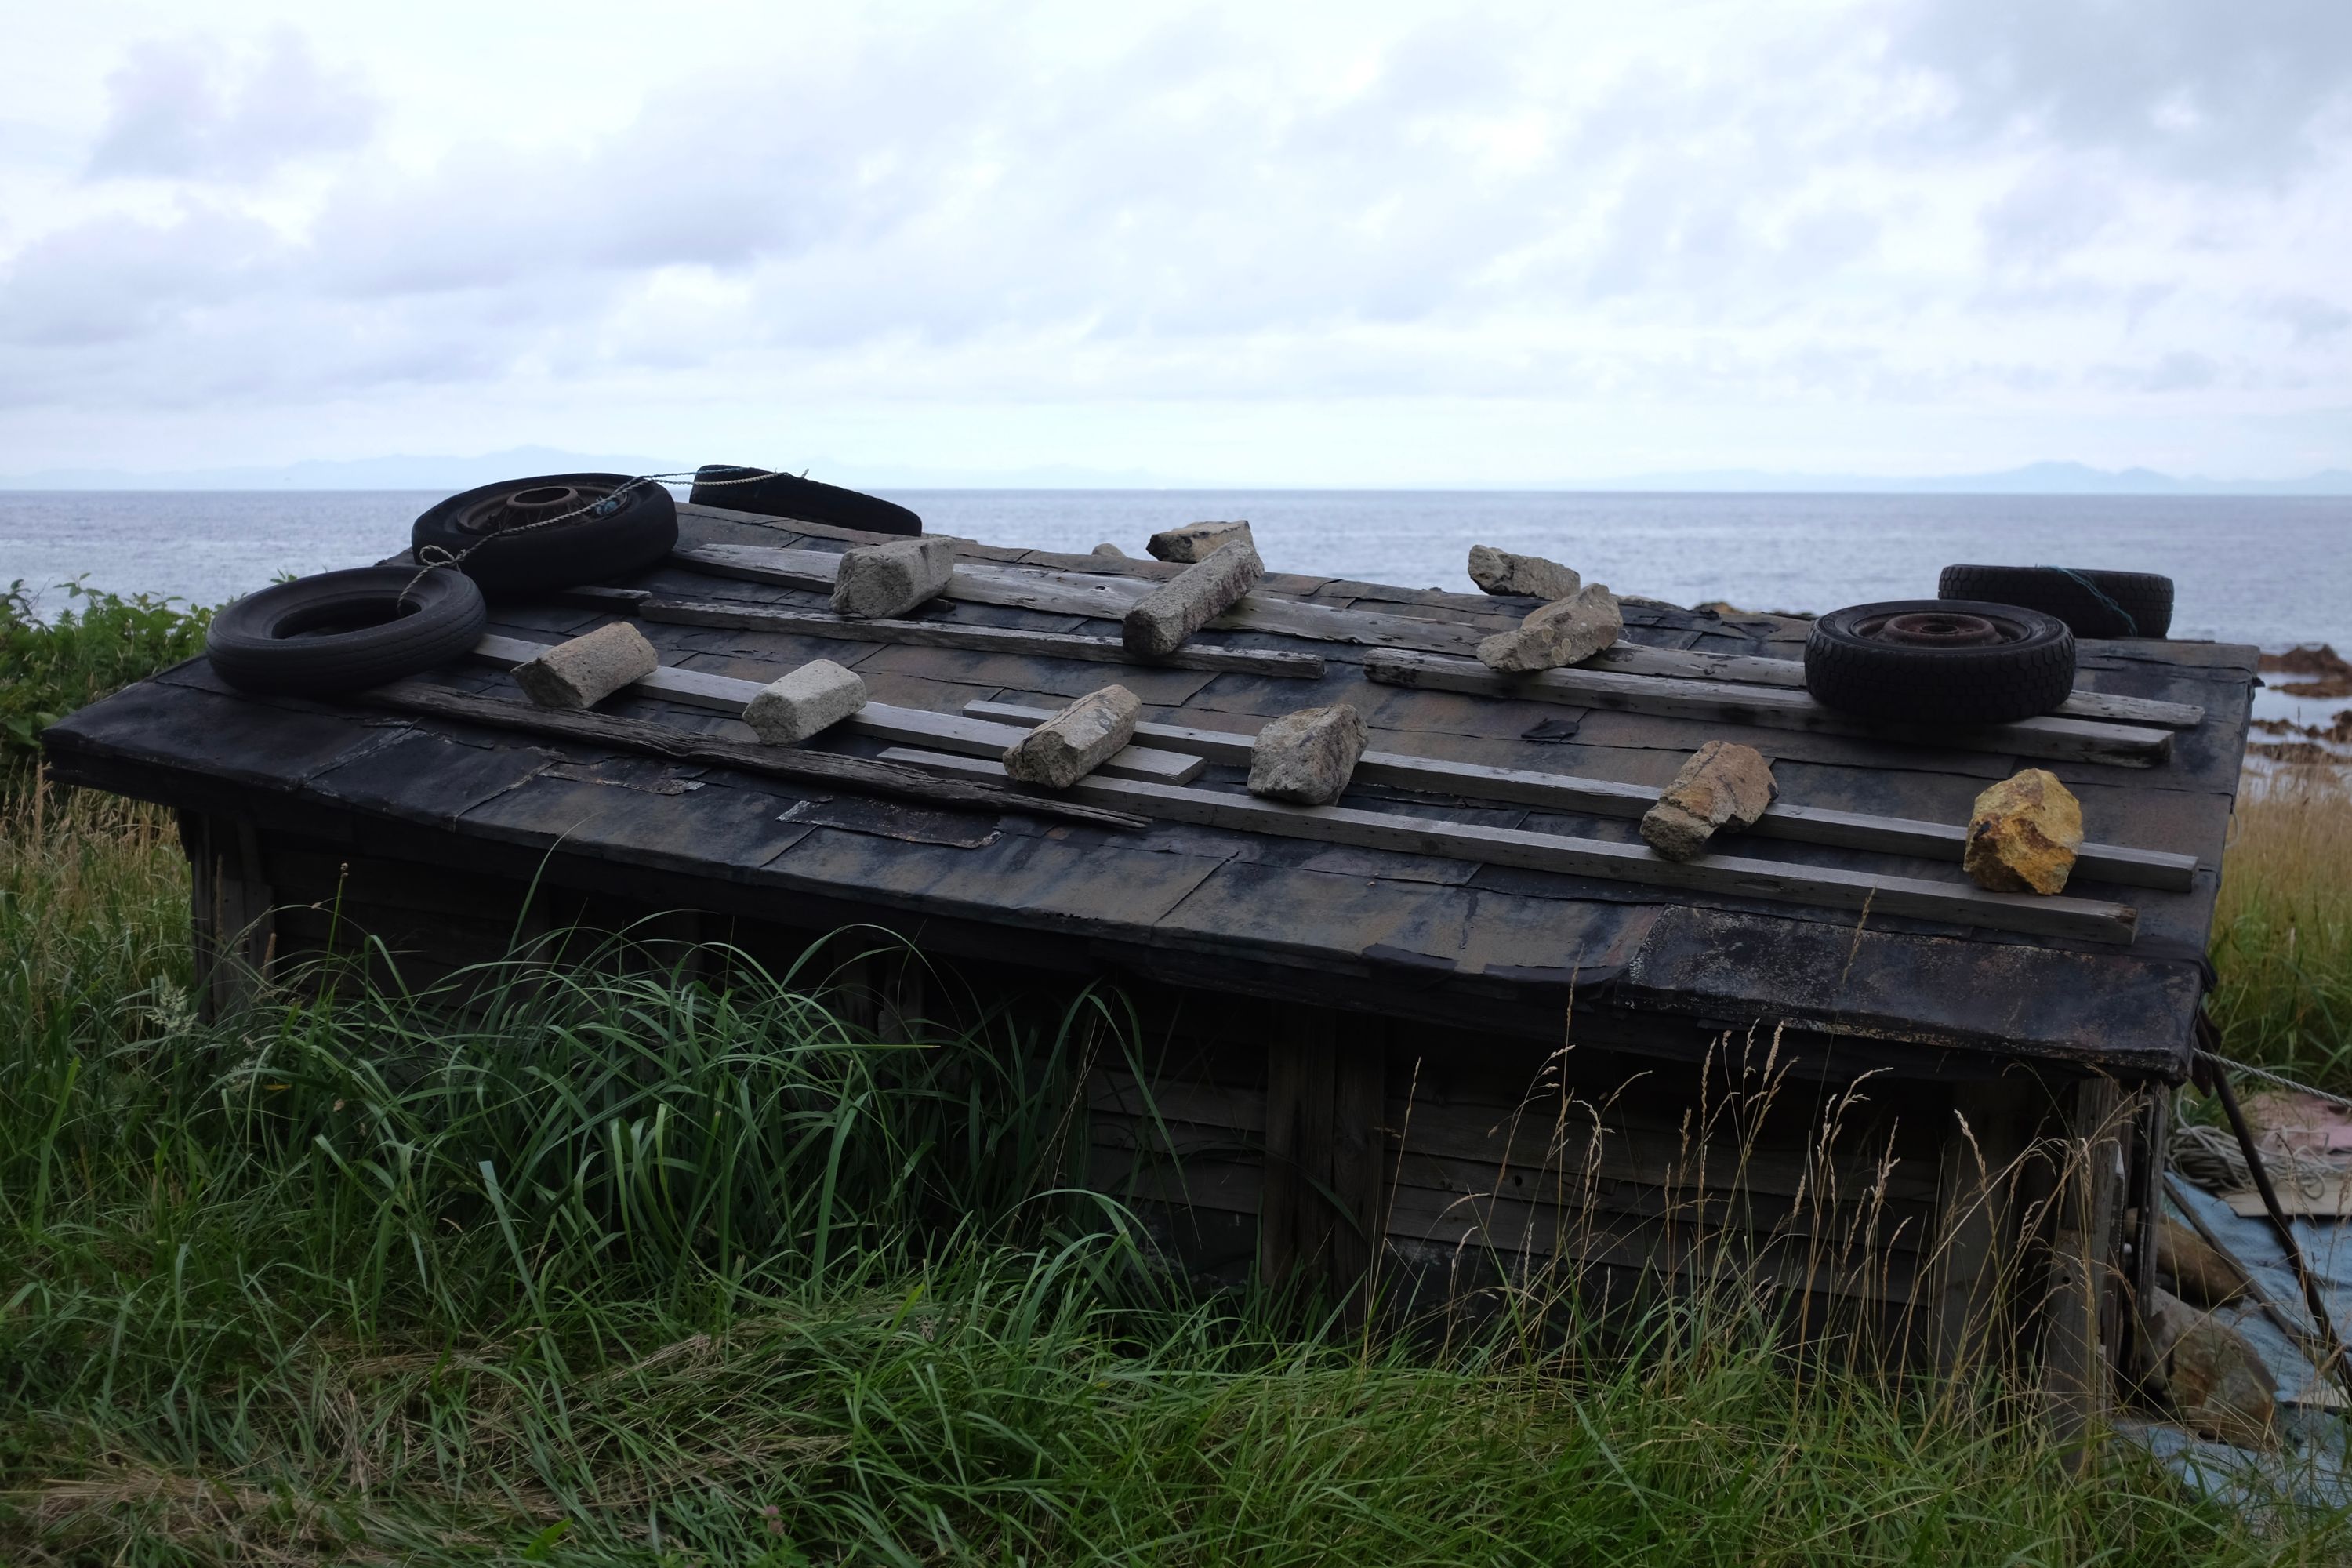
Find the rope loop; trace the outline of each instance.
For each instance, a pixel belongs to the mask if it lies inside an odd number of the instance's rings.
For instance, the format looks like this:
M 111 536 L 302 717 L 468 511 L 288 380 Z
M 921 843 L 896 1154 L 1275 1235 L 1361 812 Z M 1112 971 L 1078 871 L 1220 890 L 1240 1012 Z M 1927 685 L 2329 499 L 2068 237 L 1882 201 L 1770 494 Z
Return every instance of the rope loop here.
M 800 476 L 791 476 L 781 470 L 745 470 L 730 479 L 704 479 L 698 470 L 684 470 L 641 475 L 629 478 L 604 496 L 571 510 L 492 533 L 454 553 L 441 545 L 428 545 L 415 553 L 419 570 L 404 587 L 395 603 L 405 603 L 410 592 L 434 569 L 462 569 L 463 563 L 475 551 L 495 540 L 513 537 L 589 515 L 602 515 L 619 503 L 620 498 L 640 486 L 673 481 L 695 483 L 698 487 L 718 487 L 751 483 L 781 477 L 805 478 L 805 469 Z

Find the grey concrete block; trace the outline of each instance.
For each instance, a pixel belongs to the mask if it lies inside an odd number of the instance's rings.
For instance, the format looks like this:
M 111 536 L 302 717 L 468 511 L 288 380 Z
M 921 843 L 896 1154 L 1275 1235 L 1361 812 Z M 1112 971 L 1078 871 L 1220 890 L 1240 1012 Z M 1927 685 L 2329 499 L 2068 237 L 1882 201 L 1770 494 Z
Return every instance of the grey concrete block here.
M 1345 790 L 1368 742 L 1368 729 L 1360 712 L 1347 702 L 1293 711 L 1262 728 L 1254 743 L 1247 787 L 1254 795 L 1303 805 L 1326 805 L 1337 800 Z
M 804 741 L 856 712 L 868 700 L 865 684 L 856 672 L 832 661 L 818 658 L 802 666 L 766 686 L 746 705 L 742 717 L 764 744 L 792 744 Z
M 1485 638 L 1476 646 L 1477 658 L 1489 668 L 1507 672 L 1531 671 L 1570 666 L 1614 643 L 1622 631 L 1622 620 L 1616 600 L 1602 584 L 1588 584 L 1574 596 L 1544 605 L 1526 617 L 1518 628 Z
M 1141 705 L 1135 692 L 1115 683 L 1077 699 L 1005 751 L 1003 759 L 1007 773 L 1015 780 L 1065 790 L 1128 745 L 1134 733 Z
M 1541 557 L 1515 553 L 1486 545 L 1473 545 L 1468 552 L 1468 574 L 1481 591 L 1493 595 L 1528 595 L 1554 603 L 1579 594 L 1581 584 L 1579 572 Z
M 1714 837 L 1751 827 L 1777 796 L 1777 784 L 1764 757 L 1753 748 L 1732 742 L 1708 742 L 1684 763 L 1674 781 L 1640 820 L 1640 835 L 1659 856 L 1684 862 L 1705 853 Z
M 952 576 L 956 542 L 944 536 L 927 536 L 851 549 L 841 557 L 831 602 L 836 614 L 861 618 L 886 618 L 902 616 L 944 591 Z
M 1122 622 L 1122 640 L 1129 652 L 1147 659 L 1172 653 L 1185 638 L 1243 598 L 1264 575 L 1265 566 L 1252 544 L 1244 540 L 1223 546 L 1130 606 Z
M 513 678 L 535 704 L 551 709 L 575 710 L 587 709 L 620 689 L 654 672 L 659 662 L 656 650 L 635 626 L 625 622 L 615 622 L 553 647 L 513 669 Z
M 1146 543 L 1149 555 L 1165 562 L 1187 564 L 1198 563 L 1226 544 L 1238 542 L 1254 546 L 1254 539 L 1247 521 L 1194 522 L 1155 533 Z

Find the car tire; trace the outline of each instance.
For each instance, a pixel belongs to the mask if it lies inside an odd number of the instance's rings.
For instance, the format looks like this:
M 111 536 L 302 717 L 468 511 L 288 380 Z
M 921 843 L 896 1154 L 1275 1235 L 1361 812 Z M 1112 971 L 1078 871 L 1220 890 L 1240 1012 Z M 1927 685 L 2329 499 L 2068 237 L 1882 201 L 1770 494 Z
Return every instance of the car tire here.
M 1953 564 L 1940 573 L 1937 591 L 1939 598 L 2001 604 L 2037 610 L 2063 620 L 2077 637 L 2097 638 L 2163 638 L 2168 631 L 2174 605 L 2174 583 L 2169 577 L 2152 574 L 2051 567 Z
M 657 564 L 677 546 L 676 500 L 663 486 L 617 474 L 573 473 L 510 479 L 465 491 L 435 505 L 414 521 L 411 542 L 420 563 L 453 562 L 493 598 L 519 598 L 587 584 L 612 583 Z
M 690 503 L 787 520 L 813 522 L 882 534 L 918 536 L 922 533 L 922 519 L 912 510 L 880 498 L 787 474 L 760 475 L 762 471 L 737 465 L 702 465 L 689 496 Z
M 1999 604 L 1937 599 L 1866 604 L 1829 612 L 1816 619 L 1804 652 L 1805 688 L 1823 705 L 1860 717 L 1908 723 L 1977 726 L 2013 721 L 2052 711 L 2071 697 L 2075 669 L 2075 637 L 2062 620 L 2034 610 Z
M 267 694 L 326 695 L 365 689 L 426 670 L 465 655 L 481 637 L 488 619 L 484 597 L 475 582 L 457 571 L 379 566 L 327 573 L 270 586 L 220 608 L 210 622 L 205 650 L 221 679 L 241 690 Z

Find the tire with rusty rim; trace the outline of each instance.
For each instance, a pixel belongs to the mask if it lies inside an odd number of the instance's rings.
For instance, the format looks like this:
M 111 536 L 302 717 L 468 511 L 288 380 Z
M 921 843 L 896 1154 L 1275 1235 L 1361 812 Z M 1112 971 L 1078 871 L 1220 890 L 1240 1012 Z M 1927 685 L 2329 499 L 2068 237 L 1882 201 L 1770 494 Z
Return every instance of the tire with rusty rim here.
M 412 546 L 421 561 L 458 557 L 460 569 L 493 597 L 522 597 L 584 584 L 610 583 L 657 564 L 676 546 L 677 535 L 675 500 L 663 486 L 609 473 L 573 473 L 505 480 L 454 495 L 421 514 L 412 526 Z
M 2011 721 L 2049 712 L 2069 700 L 2076 665 L 2074 633 L 2060 619 L 2038 611 L 1998 604 L 1938 599 L 1867 604 L 1832 611 L 1816 619 L 1804 655 L 1806 688 L 1822 704 L 1861 717 L 1913 723 L 1973 726 Z
M 2000 604 L 2038 610 L 2061 619 L 2081 638 L 2163 638 L 2168 631 L 2174 605 L 2174 581 L 2158 574 L 2057 567 L 1953 564 L 1941 569 L 1937 594 L 1942 598 Z
M 327 695 L 361 689 L 427 670 L 465 655 L 481 638 L 488 616 L 483 595 L 475 582 L 458 572 L 395 566 L 334 571 L 273 585 L 222 607 L 209 623 L 206 651 L 216 674 L 238 689 L 265 694 Z

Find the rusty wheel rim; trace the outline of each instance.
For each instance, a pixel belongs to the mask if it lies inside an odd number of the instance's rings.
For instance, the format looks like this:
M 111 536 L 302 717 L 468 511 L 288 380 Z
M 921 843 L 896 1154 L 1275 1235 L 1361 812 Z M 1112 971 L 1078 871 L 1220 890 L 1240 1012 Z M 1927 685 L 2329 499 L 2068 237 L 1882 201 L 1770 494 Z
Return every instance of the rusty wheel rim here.
M 512 531 L 610 503 L 615 493 L 611 487 L 551 481 L 490 497 L 467 509 L 457 520 L 458 527 L 467 532 L 486 535 Z
M 2003 618 L 1958 611 L 1928 610 L 1904 612 L 1868 617 L 1854 623 L 1853 632 L 1858 637 L 1901 646 L 1939 648 L 1968 648 L 1997 646 L 2023 640 L 2027 628 Z

